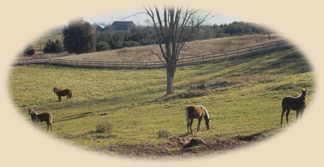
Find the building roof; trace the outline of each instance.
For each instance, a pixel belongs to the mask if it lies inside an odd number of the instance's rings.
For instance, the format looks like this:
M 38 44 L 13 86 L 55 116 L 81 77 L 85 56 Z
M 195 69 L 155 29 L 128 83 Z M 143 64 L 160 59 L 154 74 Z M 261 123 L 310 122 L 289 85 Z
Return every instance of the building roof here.
M 112 25 L 115 26 L 127 26 L 131 23 L 135 24 L 131 21 L 114 21 Z

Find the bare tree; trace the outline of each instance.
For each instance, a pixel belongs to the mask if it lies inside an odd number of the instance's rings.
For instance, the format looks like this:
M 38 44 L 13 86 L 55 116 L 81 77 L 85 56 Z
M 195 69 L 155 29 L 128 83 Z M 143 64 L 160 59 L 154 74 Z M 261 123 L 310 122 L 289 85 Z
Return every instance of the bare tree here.
M 210 14 L 210 12 L 202 16 L 198 14 L 201 11 L 194 9 L 182 9 L 182 7 L 164 7 L 161 14 L 157 6 L 152 7 L 144 7 L 146 13 L 151 19 L 154 28 L 157 33 L 160 48 L 162 56 L 158 56 L 161 61 L 165 62 L 167 73 L 167 94 L 174 94 L 173 81 L 176 70 L 176 65 L 179 58 L 180 52 L 193 33 L 197 30 L 200 25 L 206 21 Z

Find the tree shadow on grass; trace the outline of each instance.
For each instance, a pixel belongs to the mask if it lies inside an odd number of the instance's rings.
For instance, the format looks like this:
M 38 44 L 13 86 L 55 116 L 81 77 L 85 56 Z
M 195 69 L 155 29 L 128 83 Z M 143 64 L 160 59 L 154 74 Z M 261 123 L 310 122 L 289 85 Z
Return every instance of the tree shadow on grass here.
M 65 121 L 69 121 L 70 120 L 82 118 L 90 115 L 94 113 L 92 112 L 87 112 L 83 113 L 74 115 L 70 115 L 70 116 L 63 117 L 63 119 L 57 121 L 53 121 L 53 123 L 61 122 Z

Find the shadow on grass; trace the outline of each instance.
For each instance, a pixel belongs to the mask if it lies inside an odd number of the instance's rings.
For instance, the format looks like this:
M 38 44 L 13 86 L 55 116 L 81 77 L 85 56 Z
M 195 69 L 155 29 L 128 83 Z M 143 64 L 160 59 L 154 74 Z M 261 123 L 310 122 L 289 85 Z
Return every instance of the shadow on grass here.
M 94 113 L 92 112 L 87 112 L 83 113 L 74 115 L 70 115 L 70 116 L 63 117 L 63 119 L 56 121 L 54 119 L 53 123 L 61 122 L 65 121 L 69 121 L 70 120 L 82 118 L 90 115 Z

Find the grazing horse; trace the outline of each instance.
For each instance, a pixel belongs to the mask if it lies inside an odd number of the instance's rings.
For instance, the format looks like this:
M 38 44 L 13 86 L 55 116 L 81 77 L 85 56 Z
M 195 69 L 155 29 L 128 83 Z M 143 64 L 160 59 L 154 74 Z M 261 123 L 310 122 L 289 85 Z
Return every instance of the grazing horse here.
M 187 133 L 189 133 L 189 126 L 190 128 L 191 135 L 193 133 L 192 128 L 193 119 L 196 118 L 198 119 L 198 122 L 197 131 L 201 130 L 200 123 L 202 118 L 206 119 L 205 120 L 206 126 L 208 131 L 209 127 L 210 123 L 211 123 L 209 115 L 205 107 L 200 105 L 196 106 L 189 106 L 185 109 L 187 124 Z M 190 123 L 189 121 L 190 118 Z
M 286 121 L 289 126 L 288 117 L 291 109 L 296 111 L 296 121 L 300 112 L 300 116 L 302 116 L 303 112 L 306 107 L 306 93 L 307 89 L 303 89 L 301 94 L 297 97 L 293 97 L 289 96 L 288 97 L 284 97 L 282 101 L 282 108 L 281 121 L 281 125 L 282 127 L 282 123 L 284 114 L 286 111 L 287 109 L 286 117 Z
M 31 118 L 33 122 L 41 122 L 46 121 L 47 125 L 47 132 L 49 129 L 49 125 L 51 128 L 51 132 L 52 130 L 52 116 L 51 114 L 47 112 L 39 114 L 34 111 L 34 110 L 29 108 L 28 110 L 29 114 L 30 116 L 31 114 Z
M 61 96 L 67 96 L 67 99 L 71 99 L 72 97 L 72 91 L 70 89 L 66 89 L 62 90 L 58 88 L 54 88 L 54 93 L 56 93 L 58 97 L 58 101 L 61 101 L 61 99 L 62 101 Z

